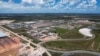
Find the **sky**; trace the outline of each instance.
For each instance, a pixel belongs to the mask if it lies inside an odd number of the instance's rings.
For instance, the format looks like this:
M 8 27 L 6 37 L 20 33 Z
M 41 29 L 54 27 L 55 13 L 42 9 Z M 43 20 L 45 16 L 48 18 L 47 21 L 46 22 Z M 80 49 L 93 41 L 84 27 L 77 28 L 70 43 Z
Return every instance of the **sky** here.
M 0 13 L 100 13 L 100 0 L 0 0 Z

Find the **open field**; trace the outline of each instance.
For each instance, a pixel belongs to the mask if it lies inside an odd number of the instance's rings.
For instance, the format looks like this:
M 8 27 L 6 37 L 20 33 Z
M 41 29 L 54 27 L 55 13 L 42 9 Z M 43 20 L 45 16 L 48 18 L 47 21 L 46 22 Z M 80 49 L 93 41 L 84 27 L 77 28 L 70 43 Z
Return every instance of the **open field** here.
M 92 50 L 91 44 L 92 46 L 92 41 L 51 41 L 53 42 L 48 42 L 44 44 L 43 45 L 47 48 L 57 50 L 62 50 L 66 51 L 71 50 Z
M 96 55 L 84 53 L 74 53 L 73 55 L 73 53 L 67 56 L 96 56 Z M 66 54 L 65 54 L 61 56 L 66 56 Z
M 96 51 L 100 52 L 100 33 L 99 35 L 100 31 L 93 31 L 93 33 L 97 36 L 92 40 L 85 41 L 87 40 L 81 41 L 54 41 L 48 42 L 43 44 L 43 46 L 49 49 L 58 50 L 68 50 L 66 51 L 71 50 L 85 50 Z
M 74 29 L 70 30 L 61 28 L 55 28 L 54 32 L 55 32 L 63 39 L 80 39 L 85 37 L 83 35 L 79 33 L 78 29 Z

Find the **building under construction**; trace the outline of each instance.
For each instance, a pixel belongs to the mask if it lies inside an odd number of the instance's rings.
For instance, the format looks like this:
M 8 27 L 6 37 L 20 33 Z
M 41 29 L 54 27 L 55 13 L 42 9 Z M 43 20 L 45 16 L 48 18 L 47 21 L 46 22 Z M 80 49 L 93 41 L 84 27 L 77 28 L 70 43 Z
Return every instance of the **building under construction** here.
M 0 56 L 17 56 L 18 51 L 21 45 L 21 44 L 20 40 L 16 37 L 11 37 L 5 36 L 7 35 L 2 32 L 0 32 Z

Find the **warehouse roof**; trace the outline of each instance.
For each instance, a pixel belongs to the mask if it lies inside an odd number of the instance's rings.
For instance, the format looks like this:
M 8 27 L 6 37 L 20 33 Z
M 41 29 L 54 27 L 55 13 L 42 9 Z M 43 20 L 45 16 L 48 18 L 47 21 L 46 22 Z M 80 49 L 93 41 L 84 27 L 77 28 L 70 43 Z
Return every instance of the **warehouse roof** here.
M 0 37 L 3 37 L 7 35 L 1 31 L 0 32 Z

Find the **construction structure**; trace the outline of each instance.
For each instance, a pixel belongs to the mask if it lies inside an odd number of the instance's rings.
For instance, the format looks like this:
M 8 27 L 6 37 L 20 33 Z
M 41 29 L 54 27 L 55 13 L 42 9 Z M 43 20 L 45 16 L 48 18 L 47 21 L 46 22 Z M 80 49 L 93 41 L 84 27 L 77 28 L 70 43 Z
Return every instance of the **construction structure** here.
M 16 37 L 12 36 L 10 37 L 9 35 L 9 37 L 4 33 L 0 31 L 0 56 L 16 56 L 18 52 L 21 45 L 21 44 L 20 40 Z

